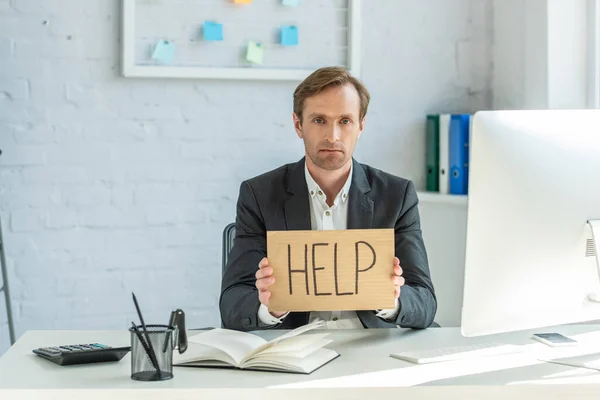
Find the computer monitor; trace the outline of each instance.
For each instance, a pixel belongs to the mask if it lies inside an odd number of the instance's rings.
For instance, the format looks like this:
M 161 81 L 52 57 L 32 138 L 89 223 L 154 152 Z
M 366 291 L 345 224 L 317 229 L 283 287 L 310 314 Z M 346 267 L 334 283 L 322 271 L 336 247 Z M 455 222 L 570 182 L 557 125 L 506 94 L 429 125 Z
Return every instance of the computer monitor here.
M 559 325 L 600 319 L 600 272 L 598 262 L 600 231 L 599 222 L 595 223 L 595 242 L 588 221 L 600 221 L 600 110 L 524 110 L 520 111 L 484 111 L 473 114 L 470 143 L 468 211 L 464 285 L 461 328 L 463 336 L 476 336 Z

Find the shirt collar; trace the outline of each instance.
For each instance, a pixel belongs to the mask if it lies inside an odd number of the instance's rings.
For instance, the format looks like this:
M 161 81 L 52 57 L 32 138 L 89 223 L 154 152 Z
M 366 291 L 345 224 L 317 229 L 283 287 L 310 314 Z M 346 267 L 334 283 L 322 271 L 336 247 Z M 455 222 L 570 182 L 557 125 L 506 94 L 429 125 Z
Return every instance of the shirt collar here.
M 305 163 L 305 176 L 310 198 L 314 198 L 318 195 L 324 195 L 321 189 L 311 175 Z M 347 201 L 349 194 L 350 187 L 352 182 L 353 167 L 353 163 L 351 160 L 351 166 L 349 174 L 347 179 L 336 199 L 334 202 L 337 204 L 338 198 L 343 202 Z

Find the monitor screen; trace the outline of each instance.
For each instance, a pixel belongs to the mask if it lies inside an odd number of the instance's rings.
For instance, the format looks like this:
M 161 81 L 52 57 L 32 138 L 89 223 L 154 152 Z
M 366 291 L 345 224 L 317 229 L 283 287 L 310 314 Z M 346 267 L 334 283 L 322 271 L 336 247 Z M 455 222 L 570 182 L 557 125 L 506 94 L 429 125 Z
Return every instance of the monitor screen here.
M 537 328 L 600 319 L 600 283 L 596 252 L 589 221 L 600 221 L 600 110 L 524 110 L 520 111 L 481 111 L 472 116 L 469 163 L 469 187 L 465 270 L 461 328 L 465 337 Z

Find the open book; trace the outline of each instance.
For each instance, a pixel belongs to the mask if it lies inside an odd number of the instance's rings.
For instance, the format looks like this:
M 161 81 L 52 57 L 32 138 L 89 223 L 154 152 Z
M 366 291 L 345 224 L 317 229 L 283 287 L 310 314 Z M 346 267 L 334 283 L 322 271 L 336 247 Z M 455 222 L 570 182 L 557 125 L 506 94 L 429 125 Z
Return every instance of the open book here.
M 182 355 L 174 351 L 173 358 L 173 366 L 219 367 L 299 373 L 309 374 L 340 355 L 335 351 L 323 347 L 333 341 L 326 339 L 327 333 L 316 333 L 300 336 L 299 335 L 323 325 L 323 321 L 317 321 L 288 332 L 270 341 L 250 333 L 225 329 L 215 329 L 188 337 L 188 349 Z

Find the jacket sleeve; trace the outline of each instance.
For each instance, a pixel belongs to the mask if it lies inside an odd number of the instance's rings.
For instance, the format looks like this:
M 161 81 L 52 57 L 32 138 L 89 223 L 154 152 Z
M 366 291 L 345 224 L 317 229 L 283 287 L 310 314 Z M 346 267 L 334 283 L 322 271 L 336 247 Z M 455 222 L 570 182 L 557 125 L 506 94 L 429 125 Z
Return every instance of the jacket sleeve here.
M 222 278 L 221 291 L 219 304 L 221 319 L 225 328 L 246 331 L 259 329 L 258 311 L 260 304 L 258 296 L 258 291 L 255 286 L 256 279 L 255 275 L 261 259 L 266 256 L 266 234 L 265 223 L 252 188 L 248 181 L 244 181 L 241 185 L 237 205 L 236 228 L 236 236 Z
M 399 260 L 405 280 L 405 285 L 401 287 L 400 298 L 400 310 L 396 318 L 396 324 L 402 327 L 420 329 L 429 327 L 433 322 L 437 309 L 437 301 L 429 270 L 428 260 L 420 226 L 420 219 L 418 209 L 418 198 L 413 183 L 409 181 L 406 190 L 402 208 L 395 224 L 395 253 Z

